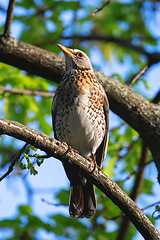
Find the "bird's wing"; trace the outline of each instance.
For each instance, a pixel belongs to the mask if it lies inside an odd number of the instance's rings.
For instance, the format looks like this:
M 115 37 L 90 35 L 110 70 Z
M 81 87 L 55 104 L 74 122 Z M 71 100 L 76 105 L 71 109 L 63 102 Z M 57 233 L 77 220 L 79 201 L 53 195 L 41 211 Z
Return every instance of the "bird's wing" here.
M 95 156 L 96 154 L 96 161 L 98 166 L 101 167 L 103 163 L 104 159 L 105 158 L 108 144 L 109 134 L 109 105 L 106 93 L 105 92 L 104 90 L 104 101 L 103 106 L 105 117 L 106 126 L 105 133 L 103 140 L 101 144 L 97 150 Z
M 58 140 L 56 135 L 55 126 L 55 118 L 57 110 L 57 98 L 56 93 L 55 93 L 52 104 L 52 123 L 54 134 L 54 138 Z

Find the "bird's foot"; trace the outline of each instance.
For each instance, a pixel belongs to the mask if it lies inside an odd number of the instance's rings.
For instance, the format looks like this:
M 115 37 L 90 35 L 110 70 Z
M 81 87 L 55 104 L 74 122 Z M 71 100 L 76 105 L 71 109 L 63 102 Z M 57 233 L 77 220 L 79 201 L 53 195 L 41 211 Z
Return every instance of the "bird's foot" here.
M 72 151 L 79 154 L 79 152 L 77 150 L 73 149 L 72 150 Z
M 68 146 L 66 142 L 61 143 L 66 146 L 68 148 L 68 152 L 72 153 L 72 151 L 79 154 L 80 153 L 76 150 L 74 148 L 73 150 L 69 144 Z
M 66 142 L 62 142 L 62 144 L 66 146 L 68 148 L 69 147 Z
M 76 150 L 72 148 L 70 147 L 72 146 L 68 146 L 68 150 L 70 153 L 74 152 L 79 154 L 80 153 Z
M 68 152 L 70 152 L 71 154 L 72 150 L 71 146 L 66 143 L 67 142 L 62 142 L 62 144 L 66 146 L 68 148 L 67 151 Z
M 92 160 L 93 159 L 88 157 L 87 160 L 88 160 L 93 164 L 94 164 Z

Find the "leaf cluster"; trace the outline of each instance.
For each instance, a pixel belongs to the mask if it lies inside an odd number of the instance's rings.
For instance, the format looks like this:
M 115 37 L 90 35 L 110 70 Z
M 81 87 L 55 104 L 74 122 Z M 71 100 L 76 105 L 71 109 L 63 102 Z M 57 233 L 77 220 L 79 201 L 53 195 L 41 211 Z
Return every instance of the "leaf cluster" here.
M 36 234 L 39 229 L 45 229 L 45 231 L 50 232 L 54 229 L 52 227 L 50 224 L 46 223 L 36 216 L 32 214 L 32 210 L 30 206 L 27 206 L 23 205 L 18 207 L 18 215 L 14 218 L 1 221 L 0 227 L 1 231 L 3 229 L 8 231 L 8 235 L 10 235 L 10 236 L 6 238 L 7 240 L 12 239 L 12 240 L 23 239 L 36 239 Z
M 27 169 L 31 170 L 30 171 L 31 176 L 32 174 L 34 175 L 38 174 L 38 172 L 35 168 L 35 162 L 39 168 L 40 167 L 44 160 L 44 156 L 43 158 L 40 154 L 36 153 L 33 154 L 33 152 L 36 152 L 37 150 L 36 148 L 30 145 L 26 148 L 24 155 L 20 160 L 20 166 L 21 170 Z M 24 163 L 24 160 L 26 160 L 26 163 Z M 34 159 L 32 162 L 31 159 Z

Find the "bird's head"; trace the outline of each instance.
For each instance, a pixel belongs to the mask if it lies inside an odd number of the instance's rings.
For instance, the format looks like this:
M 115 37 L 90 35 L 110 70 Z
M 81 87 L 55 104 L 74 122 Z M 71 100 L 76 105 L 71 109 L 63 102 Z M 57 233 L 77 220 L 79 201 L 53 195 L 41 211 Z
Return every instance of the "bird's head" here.
M 95 76 L 93 68 L 89 58 L 85 53 L 79 50 L 75 49 L 71 49 L 67 48 L 60 44 L 57 44 L 59 47 L 63 52 L 65 56 L 66 66 L 66 71 L 72 71 L 74 69 L 79 69 L 83 71 L 88 72 L 92 75 Z

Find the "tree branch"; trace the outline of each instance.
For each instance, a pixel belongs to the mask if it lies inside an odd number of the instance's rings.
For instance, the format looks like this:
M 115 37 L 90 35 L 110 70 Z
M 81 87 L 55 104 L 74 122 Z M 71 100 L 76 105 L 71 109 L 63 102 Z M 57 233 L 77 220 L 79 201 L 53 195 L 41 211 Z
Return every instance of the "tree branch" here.
M 160 201 L 156 202 L 147 206 L 140 210 L 142 210 L 143 211 L 147 209 L 156 205 L 160 204 Z
M 61 39 L 77 39 L 81 41 L 86 41 L 84 40 L 93 41 L 97 41 L 112 42 L 122 46 L 126 48 L 128 48 L 141 54 L 145 55 L 148 59 L 148 67 L 149 67 L 154 64 L 159 62 L 160 60 L 160 53 L 156 53 L 152 54 L 147 52 L 142 46 L 137 46 L 131 43 L 133 39 L 127 39 L 119 38 L 112 36 L 98 35 L 98 34 L 93 32 L 93 33 L 87 36 L 77 35 L 68 36 L 66 37 L 62 36 Z M 50 41 L 49 39 L 48 41 Z
M 160 60 L 160 53 L 156 53 L 156 52 L 153 54 L 148 52 L 141 46 L 137 46 L 131 43 L 133 39 L 127 39 L 119 38 L 112 36 L 98 35 L 97 33 L 93 32 L 91 32 L 93 33 L 87 36 L 80 35 L 62 36 L 61 35 L 61 39 L 69 39 L 83 41 L 96 41 L 111 42 L 120 45 L 124 47 L 132 50 L 144 55 L 148 58 L 148 67 L 149 67 L 154 64 L 159 62 Z M 54 44 L 56 43 L 55 39 L 49 39 L 45 40 L 36 42 L 36 44 L 35 45 L 40 47 L 45 44 Z
M 95 71 L 96 77 L 103 86 L 108 96 L 110 104 L 110 109 L 114 112 L 130 125 L 134 129 L 140 134 L 141 138 L 143 138 L 147 146 L 151 151 L 159 173 L 160 173 L 160 123 L 160 109 L 158 105 L 151 103 L 138 94 L 134 92 L 127 86 L 119 82 L 114 79 L 107 76 L 96 70 Z M 64 74 L 65 70 L 64 58 L 55 54 L 31 45 L 11 38 L 6 38 L 2 36 L 0 38 L 0 61 L 16 67 L 26 71 L 32 74 L 37 75 L 50 80 L 58 84 Z M 159 179 L 160 181 L 160 174 Z
M 77 153 L 68 151 L 68 149 L 65 145 L 43 133 L 37 131 L 31 128 L 25 126 L 17 122 L 7 120 L 0 118 L 0 134 L 6 134 L 26 142 L 46 152 L 46 154 L 57 158 L 61 161 L 66 163 L 84 176 L 92 181 L 94 185 L 98 187 L 106 196 L 110 198 L 112 202 L 118 206 L 128 217 L 145 239 L 156 240 L 160 239 L 160 235 L 158 231 L 149 220 L 146 216 L 139 208 L 131 198 L 129 198 L 127 194 L 123 192 L 119 186 L 102 172 L 97 169 L 92 175 L 91 172 L 94 168 L 94 165 L 89 161 L 82 157 Z
M 136 170 L 134 171 L 127 177 L 123 180 L 118 183 L 119 186 L 129 179 L 135 174 L 137 174 L 145 167 L 149 164 L 153 162 L 153 160 L 147 162 Z
M 88 16 L 94 17 L 98 12 L 99 12 L 105 8 L 108 4 L 112 2 L 112 0 L 108 0 L 103 6 L 97 9 L 98 10 L 93 13 Z
M 130 88 L 131 86 L 141 75 L 145 73 L 148 68 L 148 66 L 145 66 L 136 76 L 132 79 L 129 85 Z
M 11 89 L 7 89 L 7 87 L 1 86 L 0 87 L 0 92 L 1 90 L 3 95 L 4 94 L 7 92 L 12 94 L 23 95 L 39 96 L 44 97 L 51 98 L 53 97 L 55 93 L 53 92 L 46 92 L 37 90 L 33 90 L 17 89 L 13 88 Z
M 13 18 L 13 11 L 15 4 L 15 0 L 10 0 L 7 11 L 7 16 L 4 29 L 4 35 L 5 37 L 9 37 L 11 33 L 10 34 L 12 20 Z
M 0 6 L 0 11 L 5 12 L 6 14 L 6 9 L 4 9 L 4 8 L 1 4 Z
M 141 158 L 139 164 L 139 169 L 141 169 L 136 176 L 136 181 L 135 179 L 134 185 L 131 192 L 130 197 L 133 201 L 135 201 L 137 197 L 142 184 L 144 172 L 144 168 L 146 163 L 148 159 L 148 150 L 144 142 L 142 144 L 142 151 Z M 130 221 L 128 217 L 127 216 L 123 216 L 122 221 L 118 235 L 117 240 L 124 240 L 126 236 L 129 226 Z
M 120 214 L 114 217 L 108 217 L 104 216 L 105 219 L 109 220 L 113 220 L 113 221 L 121 217 L 124 217 L 126 215 L 123 213 Z M 141 209 L 143 211 L 147 209 L 156 205 L 160 204 L 160 201 L 159 201 L 157 202 L 156 202 L 145 207 Z M 121 240 L 122 240 L 122 239 L 121 238 Z
M 6 63 L 19 69 L 24 70 L 31 74 L 39 76 L 50 80 L 54 82 L 59 83 L 65 71 L 64 58 L 55 54 L 37 47 L 12 38 L 10 37 L 5 38 L 2 34 L 0 37 L 0 62 Z

